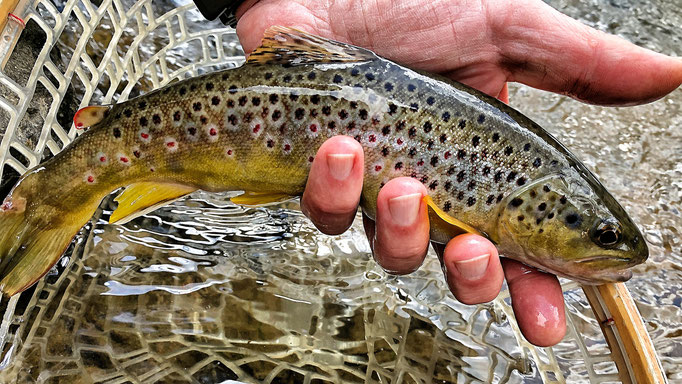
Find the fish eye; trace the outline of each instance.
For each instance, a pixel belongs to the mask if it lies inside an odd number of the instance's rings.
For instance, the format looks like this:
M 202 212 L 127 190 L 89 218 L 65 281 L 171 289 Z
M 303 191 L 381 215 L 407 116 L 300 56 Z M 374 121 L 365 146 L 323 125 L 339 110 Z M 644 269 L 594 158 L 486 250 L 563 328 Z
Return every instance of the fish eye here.
M 611 247 L 617 245 L 622 239 L 620 227 L 618 224 L 610 221 L 604 221 L 598 225 L 594 232 L 592 237 L 595 242 L 599 245 L 605 247 Z

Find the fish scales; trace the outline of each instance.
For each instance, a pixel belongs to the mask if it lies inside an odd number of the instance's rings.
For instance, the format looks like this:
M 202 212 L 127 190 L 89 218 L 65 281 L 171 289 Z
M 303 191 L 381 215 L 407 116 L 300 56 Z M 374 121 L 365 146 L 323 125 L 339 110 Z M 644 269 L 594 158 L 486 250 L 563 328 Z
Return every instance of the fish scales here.
M 590 273 L 592 279 L 622 279 L 622 268 L 641 261 L 644 253 L 637 229 L 619 205 L 571 154 L 536 124 L 501 102 L 447 79 L 413 71 L 358 48 L 288 31 L 274 31 L 280 42 L 304 46 L 302 51 L 268 47 L 254 53 L 244 66 L 183 81 L 135 99 L 106 108 L 85 109 L 75 120 L 87 120 L 89 115 L 97 123 L 61 152 L 25 177 L 22 200 L 33 213 L 34 226 L 83 226 L 83 215 L 62 214 L 70 207 L 83 207 L 89 213 L 114 189 L 137 183 L 168 184 L 212 191 L 243 190 L 295 196 L 302 193 L 314 156 L 324 140 L 337 135 L 350 135 L 362 145 L 365 155 L 365 172 L 361 204 L 365 213 L 374 218 L 378 191 L 389 180 L 403 175 L 422 181 L 439 210 L 487 235 L 509 256 L 563 275 L 580 278 L 579 273 Z M 628 247 L 637 250 L 635 257 L 613 256 L 609 247 L 579 244 L 593 255 L 580 265 L 579 258 L 556 248 L 552 235 L 538 236 L 546 231 L 584 240 L 597 218 L 604 222 L 606 216 L 618 222 L 620 232 L 633 232 Z M 451 225 L 432 214 L 431 239 L 446 243 L 452 235 Z M 601 276 L 591 265 L 615 261 L 619 273 Z M 305 56 L 306 44 L 334 50 L 326 56 Z M 37 197 L 29 185 L 51 193 Z M 573 270 L 566 272 L 565 259 L 573 262 Z M 552 257 L 551 252 L 560 253 L 562 258 Z M 0 268 L 7 268 L 7 256 Z M 279 43 L 271 35 L 270 44 Z

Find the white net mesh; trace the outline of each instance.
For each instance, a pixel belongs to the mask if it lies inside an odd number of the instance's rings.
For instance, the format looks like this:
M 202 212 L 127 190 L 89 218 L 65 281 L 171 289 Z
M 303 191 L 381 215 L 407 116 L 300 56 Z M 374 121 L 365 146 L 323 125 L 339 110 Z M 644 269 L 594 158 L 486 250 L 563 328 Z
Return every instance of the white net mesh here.
M 35 288 L 2 304 L 5 313 L 0 331 L 3 382 L 95 382 L 122 383 L 243 381 L 248 382 L 398 382 L 618 382 L 616 367 L 581 289 L 571 283 L 565 285 L 569 327 L 568 337 L 554 348 L 537 348 L 524 341 L 513 318 L 506 290 L 490 305 L 462 306 L 448 294 L 433 254 L 422 270 L 408 277 L 388 277 L 371 261 L 359 228 L 337 239 L 320 236 L 296 213 L 283 207 L 278 211 L 246 210 L 225 204 L 225 197 L 200 194 L 123 228 L 108 226 L 96 217 L 61 263 L 62 274 L 49 273 Z M 203 20 L 192 4 L 134 0 L 56 2 L 41 0 L 29 4 L 21 14 L 28 25 L 0 77 L 0 134 L 0 179 L 5 190 L 26 170 L 58 152 L 78 134 L 69 120 L 80 106 L 118 102 L 144 93 L 173 81 L 241 63 L 243 59 L 234 31 Z

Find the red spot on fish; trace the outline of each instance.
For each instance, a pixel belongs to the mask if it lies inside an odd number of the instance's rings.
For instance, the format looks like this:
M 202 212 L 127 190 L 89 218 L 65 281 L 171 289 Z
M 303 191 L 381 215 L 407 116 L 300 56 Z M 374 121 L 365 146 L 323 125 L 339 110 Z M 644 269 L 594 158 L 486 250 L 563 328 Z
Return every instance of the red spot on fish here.
M 233 150 L 229 149 L 228 151 L 227 149 L 227 154 L 228 156 L 232 156 L 233 154 Z
M 317 132 L 318 128 L 317 124 L 311 124 L 309 128 L 312 133 L 313 131 L 313 133 Z
M 124 163 L 128 163 L 129 162 L 129 158 L 128 158 L 124 156 L 122 156 L 121 158 L 120 156 L 120 161 Z
M 77 129 L 81 129 L 83 128 L 83 124 L 84 123 L 80 122 L 76 124 Z
M 147 139 L 149 138 L 149 134 L 144 132 L 143 131 L 140 135 L 143 139 Z
M 90 183 L 93 183 L 95 180 L 94 176 L 91 175 L 87 177 L 87 181 Z
M 286 151 L 290 151 L 291 149 L 291 145 L 289 144 L 285 144 L 284 146 L 284 150 Z
M 260 124 L 256 124 L 253 129 L 253 133 L 258 133 L 260 131 L 261 127 L 261 125 Z
M 418 166 L 422 166 L 424 165 L 424 161 L 423 160 L 419 160 L 417 164 Z
M 376 142 L 376 136 L 374 134 L 370 134 L 368 138 L 370 142 Z
M 103 163 L 106 162 L 107 159 L 106 156 L 101 156 L 99 159 L 99 161 Z
M 209 131 L 209 133 L 212 137 L 213 136 L 217 135 L 217 130 L 215 128 L 211 128 Z
M 166 144 L 168 148 L 171 148 L 175 147 L 176 143 L 174 141 L 170 141 L 166 143 Z
M 0 210 L 6 211 L 10 210 L 12 206 L 11 202 L 5 202 L 0 206 Z
M 445 160 L 446 159 L 449 159 L 451 157 L 451 153 L 450 151 L 446 151 L 444 155 Z
M 381 171 L 382 167 L 381 165 L 375 165 L 374 170 L 377 172 Z
M 398 138 L 396 141 L 396 143 L 399 145 L 401 145 L 405 142 L 401 139 L 403 138 Z

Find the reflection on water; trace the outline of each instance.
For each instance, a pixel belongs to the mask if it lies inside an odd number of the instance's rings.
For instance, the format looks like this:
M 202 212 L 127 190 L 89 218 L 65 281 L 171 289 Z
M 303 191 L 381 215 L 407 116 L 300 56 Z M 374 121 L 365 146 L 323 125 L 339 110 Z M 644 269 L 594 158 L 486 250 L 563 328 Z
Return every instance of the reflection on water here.
M 445 286 L 437 259 L 431 254 L 420 271 L 402 278 L 385 274 L 373 261 L 359 223 L 341 237 L 322 236 L 301 215 L 295 202 L 257 210 L 237 207 L 228 202 L 228 195 L 199 193 L 123 226 L 106 225 L 107 211 L 83 236 L 75 248 L 73 262 L 61 275 L 48 276 L 48 283 L 12 320 L 9 332 L 19 334 L 9 361 L 2 361 L 2 382 L 165 382 L 214 383 L 228 380 L 325 383 L 330 382 L 530 382 L 614 380 L 615 367 L 584 298 L 578 289 L 567 289 L 566 296 L 570 318 L 568 338 L 552 349 L 532 349 L 519 338 L 504 294 L 490 305 L 466 306 L 456 302 Z M 653 104 L 634 108 L 603 108 L 584 105 L 565 98 L 516 86 L 511 91 L 512 104 L 546 127 L 588 164 L 643 228 L 652 253 L 652 262 L 642 267 L 628 284 L 646 321 L 670 380 L 682 379 L 682 314 L 680 232 L 682 201 L 682 91 Z M 679 55 L 681 33 L 682 13 L 676 0 L 660 1 L 655 6 L 639 0 L 578 2 L 557 0 L 550 3 L 575 17 L 660 51 Z M 189 42 L 170 48 L 166 54 L 170 70 L 192 67 L 195 74 L 215 67 L 215 63 L 196 64 L 202 45 Z M 112 86 L 105 78 L 93 95 L 95 101 L 143 94 L 153 86 L 147 75 Z M 105 16 L 86 50 L 96 63 L 113 37 L 112 21 Z M 159 47 L 169 43 L 172 34 L 160 28 L 147 35 L 139 50 L 142 61 L 153 57 Z M 123 30 L 116 50 L 123 57 L 137 34 L 135 20 L 130 20 Z M 79 37 L 77 28 L 61 40 L 62 57 L 68 61 Z M 218 26 L 201 22 L 195 10 L 186 15 L 193 33 Z M 153 2 L 157 16 L 174 8 L 168 2 Z M 237 54 L 235 38 L 222 45 L 226 55 Z M 170 19 L 171 29 L 179 28 L 179 18 Z

